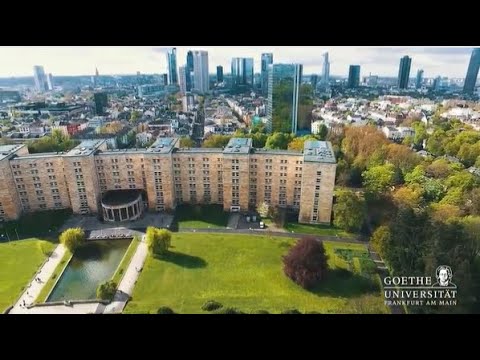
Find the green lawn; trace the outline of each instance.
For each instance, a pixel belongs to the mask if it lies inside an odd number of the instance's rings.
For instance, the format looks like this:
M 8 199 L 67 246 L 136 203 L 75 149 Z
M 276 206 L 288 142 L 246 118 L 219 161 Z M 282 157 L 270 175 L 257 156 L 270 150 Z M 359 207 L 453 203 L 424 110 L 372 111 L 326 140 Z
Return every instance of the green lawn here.
M 205 313 L 200 307 L 208 300 L 215 300 L 227 307 L 235 307 L 245 312 L 263 309 L 273 313 L 278 313 L 289 308 L 296 308 L 302 312 L 313 311 L 324 313 L 344 313 L 360 309 L 364 312 L 388 312 L 383 303 L 376 279 L 359 273 L 352 273 L 348 269 L 353 268 L 351 260 L 336 253 L 335 249 L 343 249 L 357 253 L 366 253 L 365 246 L 360 244 L 325 243 L 331 270 L 327 278 L 322 284 L 312 291 L 305 290 L 295 284 L 283 274 L 281 258 L 295 240 L 278 237 L 223 234 L 191 234 L 173 233 L 171 254 L 164 259 L 148 257 L 133 293 L 133 298 L 127 306 L 125 313 L 155 313 L 160 306 L 168 306 L 178 313 Z
M 34 303 L 44 303 L 61 275 L 67 266 L 70 260 L 73 255 L 70 251 L 67 250 L 62 258 L 60 262 L 57 266 L 53 274 L 45 284 L 36 299 Z
M 192 228 L 224 228 L 228 225 L 229 213 L 223 211 L 223 206 L 219 205 L 180 205 L 176 207 L 174 224 L 175 222 L 179 229 Z
M 24 288 L 34 276 L 34 275 L 49 253 L 57 245 L 50 242 L 34 238 L 30 239 L 0 243 L 0 311 L 2 311 L 17 300 Z
M 112 281 L 119 285 L 125 271 L 130 263 L 132 258 L 135 253 L 137 248 L 140 243 L 140 239 L 139 239 L 135 237 L 131 242 L 128 249 L 124 256 L 115 273 L 112 278 Z
M 70 209 L 64 209 L 60 210 L 51 210 L 25 214 L 18 220 L 6 222 L 0 225 L 0 238 L 14 240 L 32 237 L 54 237 L 56 238 L 58 230 L 72 213 Z
M 334 236 L 338 235 L 340 237 L 354 237 L 355 235 L 334 227 L 325 225 L 301 224 L 292 222 L 288 222 L 284 227 L 287 231 L 297 233 L 301 233 L 315 235 L 321 235 Z

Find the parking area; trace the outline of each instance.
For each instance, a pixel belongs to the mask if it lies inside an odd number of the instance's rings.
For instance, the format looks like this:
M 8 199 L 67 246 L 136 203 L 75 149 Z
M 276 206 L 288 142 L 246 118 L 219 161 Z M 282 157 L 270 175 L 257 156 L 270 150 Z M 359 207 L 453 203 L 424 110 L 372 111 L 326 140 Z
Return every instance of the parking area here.
M 251 229 L 255 230 L 256 229 L 260 229 L 260 216 L 259 216 L 255 214 L 239 214 L 239 218 L 238 220 L 236 229 Z

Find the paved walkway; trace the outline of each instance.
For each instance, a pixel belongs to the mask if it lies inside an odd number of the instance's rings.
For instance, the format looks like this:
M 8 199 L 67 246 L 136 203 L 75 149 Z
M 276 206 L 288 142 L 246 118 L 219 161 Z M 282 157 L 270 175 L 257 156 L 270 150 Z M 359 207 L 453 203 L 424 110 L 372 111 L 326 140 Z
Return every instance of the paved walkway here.
M 59 264 L 65 253 L 66 249 L 61 243 L 55 249 L 52 254 L 37 273 L 35 274 L 33 279 L 12 309 L 9 313 L 12 314 L 31 313 L 30 309 L 26 308 L 24 304 L 28 306 L 32 304 L 40 293 L 45 283 L 53 274 L 58 264 Z M 40 282 L 36 281 L 35 278 L 40 278 Z
M 105 314 L 121 313 L 125 307 L 127 302 L 133 293 L 133 290 L 148 254 L 148 248 L 145 239 L 143 235 L 142 240 L 138 246 L 124 275 L 119 285 L 113 301 L 108 305 L 105 308 L 103 312 Z
M 377 272 L 380 276 L 382 289 L 381 288 L 382 296 L 384 293 L 383 286 L 385 277 L 389 276 L 389 271 L 387 267 L 385 266 L 384 262 L 379 255 L 375 252 L 370 250 L 369 253 L 370 257 L 375 263 L 377 267 Z M 390 309 L 392 314 L 404 314 L 405 312 L 403 307 L 402 306 L 394 305 L 390 305 L 389 307 Z

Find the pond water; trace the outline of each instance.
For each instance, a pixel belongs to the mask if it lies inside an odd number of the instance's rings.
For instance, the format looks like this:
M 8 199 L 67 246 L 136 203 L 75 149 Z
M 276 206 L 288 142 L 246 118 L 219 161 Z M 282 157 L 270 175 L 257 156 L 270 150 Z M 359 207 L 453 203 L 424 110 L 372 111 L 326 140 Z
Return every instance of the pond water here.
M 130 239 L 123 239 L 119 240 L 112 240 L 90 241 L 76 251 L 73 257 L 46 301 L 50 302 L 68 300 L 89 300 L 96 299 L 96 290 L 99 285 L 105 281 L 110 280 L 123 257 L 131 241 Z

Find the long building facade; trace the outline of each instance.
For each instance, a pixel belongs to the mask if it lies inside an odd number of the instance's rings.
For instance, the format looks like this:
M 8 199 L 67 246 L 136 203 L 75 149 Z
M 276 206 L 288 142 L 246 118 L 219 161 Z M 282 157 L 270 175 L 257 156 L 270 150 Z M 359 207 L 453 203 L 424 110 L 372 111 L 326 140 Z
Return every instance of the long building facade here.
M 262 202 L 292 210 L 299 214 L 299 223 L 330 223 L 336 168 L 336 162 L 330 142 L 306 141 L 304 151 L 253 149 L 251 139 L 233 138 L 225 148 L 179 148 L 179 140 L 174 138 L 159 138 L 149 149 L 108 150 L 105 140 L 88 140 L 66 153 L 29 154 L 26 145 L 0 145 L 0 220 L 15 220 L 23 213 L 52 209 L 71 208 L 76 214 L 101 214 L 112 219 L 122 218 L 120 213 L 112 213 L 110 204 L 106 210 L 103 200 L 107 194 L 111 202 L 112 194 L 135 190 L 142 194 L 144 208 L 154 211 L 172 210 L 179 204 L 222 204 L 225 211 L 249 211 Z M 124 212 L 123 219 L 138 217 L 138 204 Z

